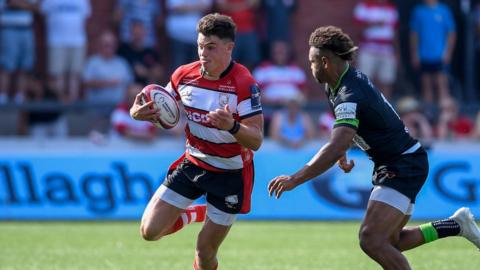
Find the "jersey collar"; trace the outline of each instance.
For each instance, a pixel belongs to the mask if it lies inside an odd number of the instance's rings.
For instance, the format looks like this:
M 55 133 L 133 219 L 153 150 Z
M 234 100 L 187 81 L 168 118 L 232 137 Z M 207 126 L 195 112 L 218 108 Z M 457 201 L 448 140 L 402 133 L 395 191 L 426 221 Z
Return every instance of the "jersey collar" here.
M 227 68 L 220 74 L 220 78 L 222 78 L 226 76 L 232 69 L 234 65 L 234 61 L 232 60 L 229 64 Z
M 219 79 L 220 79 L 226 76 L 232 69 L 235 63 L 233 60 L 231 60 L 227 68 L 220 74 Z M 205 73 L 205 71 L 202 65 L 200 65 L 200 75 L 203 77 Z
M 347 66 L 340 76 L 334 88 L 332 90 L 331 88 L 331 93 L 335 96 L 337 93 L 337 91 L 341 83 L 343 78 L 348 71 L 350 66 L 347 62 Z

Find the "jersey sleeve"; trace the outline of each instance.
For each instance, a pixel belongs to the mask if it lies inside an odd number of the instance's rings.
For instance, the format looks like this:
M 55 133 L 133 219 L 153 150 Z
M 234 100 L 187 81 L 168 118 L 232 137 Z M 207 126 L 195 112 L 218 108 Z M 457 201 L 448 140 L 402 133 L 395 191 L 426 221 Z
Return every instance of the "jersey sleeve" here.
M 260 94 L 260 89 L 258 85 L 252 77 L 251 75 L 247 76 L 242 76 L 239 81 L 237 96 L 238 96 L 237 112 L 240 118 L 240 119 L 244 119 L 262 113 L 262 108 Z
M 335 102 L 334 107 L 334 115 L 335 117 L 334 128 L 341 126 L 349 127 L 357 130 L 359 126 L 359 111 L 360 105 L 357 99 L 351 94 L 346 94 L 338 97 L 338 101 Z
M 182 77 L 183 72 L 182 70 L 182 66 L 178 68 L 177 68 L 173 74 L 172 74 L 169 82 L 165 87 L 166 90 L 178 101 L 181 99 L 178 88 Z

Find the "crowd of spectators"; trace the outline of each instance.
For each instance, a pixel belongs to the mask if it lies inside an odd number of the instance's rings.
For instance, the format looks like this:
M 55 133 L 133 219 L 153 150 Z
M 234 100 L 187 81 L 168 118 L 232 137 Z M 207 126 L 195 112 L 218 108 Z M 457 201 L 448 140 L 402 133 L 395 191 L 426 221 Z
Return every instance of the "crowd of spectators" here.
M 294 34 L 292 19 L 301 1 L 288 0 L 116 0 L 109 19 L 112 23 L 88 39 L 86 25 L 94 11 L 90 0 L 0 0 L 0 104 L 21 104 L 27 102 L 54 101 L 66 106 L 80 102 L 91 104 L 90 112 L 94 114 L 88 129 L 116 136 L 151 141 L 158 137 L 160 132 L 147 123 L 142 125 L 130 122 L 126 109 L 134 94 L 144 85 L 152 83 L 165 84 L 174 68 L 197 59 L 195 23 L 207 12 L 218 12 L 230 15 L 237 25 L 236 45 L 233 58 L 249 68 L 262 89 L 262 103 L 269 109 L 265 110 L 266 133 L 286 146 L 296 148 L 313 138 L 326 138 L 335 120 L 326 106 L 321 106 L 322 110 L 307 111 L 304 106 L 312 91 L 322 91 L 308 88 L 308 72 L 298 62 L 303 60 L 293 56 Z M 423 0 L 413 8 L 409 17 L 409 61 L 400 55 L 399 44 L 400 13 L 392 0 L 360 0 L 351 11 L 352 22 L 360 36 L 354 36 L 359 49 L 354 65 L 368 76 L 388 100 L 392 101 L 412 135 L 428 144 L 435 139 L 453 139 L 480 138 L 480 112 L 476 117 L 463 114 L 457 95 L 449 89 L 450 64 L 455 50 L 457 25 L 449 7 L 437 0 Z M 25 117 L 28 133 L 35 136 L 68 136 L 68 128 L 62 111 L 44 113 L 30 113 Z M 36 20 L 42 20 L 45 34 L 45 75 L 42 80 L 33 72 L 36 61 L 34 26 Z M 396 85 L 401 66 L 409 65 L 419 77 L 417 94 L 411 92 L 407 97 Z M 477 53 L 480 56 L 480 3 L 475 10 Z

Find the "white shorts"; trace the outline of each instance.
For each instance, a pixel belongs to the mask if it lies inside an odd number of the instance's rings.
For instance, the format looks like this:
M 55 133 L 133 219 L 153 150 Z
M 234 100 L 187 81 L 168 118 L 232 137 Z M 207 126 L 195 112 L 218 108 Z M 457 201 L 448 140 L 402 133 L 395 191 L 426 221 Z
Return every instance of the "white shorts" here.
M 405 215 L 412 215 L 414 209 L 414 205 L 408 197 L 399 192 L 392 188 L 380 185 L 376 185 L 373 189 L 370 196 L 369 200 L 375 201 L 379 201 L 387 204 L 401 211 Z
M 157 190 L 154 196 L 158 196 L 162 200 L 178 208 L 185 209 L 192 204 L 193 200 L 186 197 L 170 189 L 162 184 Z M 236 219 L 236 214 L 232 214 L 224 212 L 215 207 L 211 204 L 207 202 L 207 215 L 210 220 L 216 224 L 225 226 L 229 226 L 233 224 Z
M 360 50 L 358 56 L 358 66 L 359 70 L 372 79 L 377 80 L 381 83 L 390 84 L 394 82 L 396 78 L 397 66 L 396 60 L 394 55 L 384 54 L 377 54 L 372 52 L 368 50 Z
M 86 53 L 86 47 L 48 47 L 48 70 L 50 75 L 59 76 L 68 73 L 81 74 L 83 70 Z

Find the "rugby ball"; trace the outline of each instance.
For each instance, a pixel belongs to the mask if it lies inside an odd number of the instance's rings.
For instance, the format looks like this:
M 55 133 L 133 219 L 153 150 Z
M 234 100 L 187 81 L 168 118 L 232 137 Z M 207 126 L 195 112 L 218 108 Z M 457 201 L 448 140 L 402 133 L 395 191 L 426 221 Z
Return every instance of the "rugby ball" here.
M 164 88 L 162 86 L 154 84 L 150 84 L 143 88 L 142 91 L 144 94 L 144 98 L 143 103 L 149 102 L 153 100 L 154 102 L 153 104 L 154 108 L 159 110 L 158 114 L 155 120 L 150 121 L 155 125 L 160 128 L 169 129 L 174 128 L 179 121 L 180 116 L 180 112 L 178 104 L 174 97 Z

